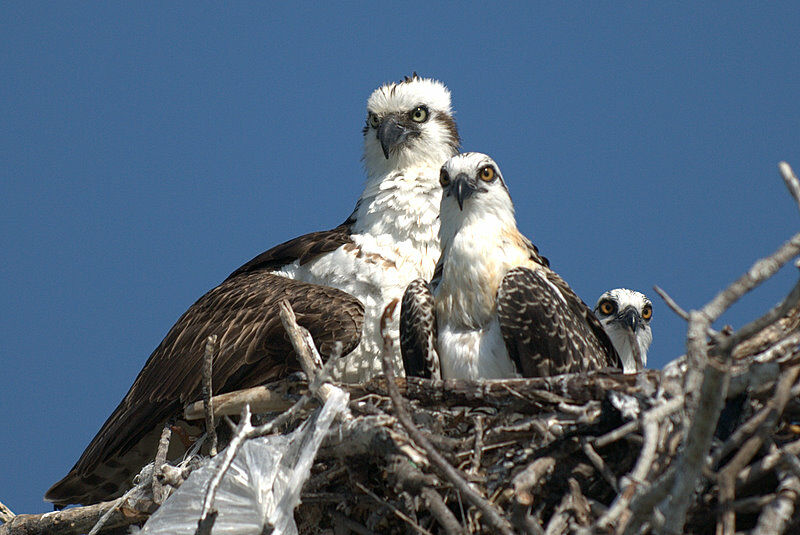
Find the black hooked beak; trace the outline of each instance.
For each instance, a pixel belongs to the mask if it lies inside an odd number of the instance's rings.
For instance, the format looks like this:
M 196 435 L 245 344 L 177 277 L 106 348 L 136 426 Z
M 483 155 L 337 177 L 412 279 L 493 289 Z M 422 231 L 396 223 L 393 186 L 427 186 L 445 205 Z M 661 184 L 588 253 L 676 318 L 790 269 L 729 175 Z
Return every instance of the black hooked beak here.
M 377 130 L 377 137 L 380 141 L 385 158 L 389 159 L 389 151 L 395 146 L 405 140 L 408 134 L 407 128 L 398 122 L 397 118 L 393 116 L 389 116 L 382 121 Z
M 460 173 L 455 178 L 453 182 L 453 187 L 455 191 L 455 196 L 461 210 L 463 210 L 463 204 L 464 200 L 470 197 L 477 189 L 468 176 L 464 173 Z
M 641 324 L 642 320 L 638 312 L 632 307 L 627 307 L 616 317 L 614 321 L 621 323 L 630 329 L 631 331 L 635 333 Z

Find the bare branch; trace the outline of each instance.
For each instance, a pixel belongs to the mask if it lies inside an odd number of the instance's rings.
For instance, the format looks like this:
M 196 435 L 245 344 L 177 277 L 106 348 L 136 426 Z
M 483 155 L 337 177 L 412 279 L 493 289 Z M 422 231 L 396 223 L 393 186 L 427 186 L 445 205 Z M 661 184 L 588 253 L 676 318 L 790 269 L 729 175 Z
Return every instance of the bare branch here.
M 670 309 L 683 319 L 687 321 L 689 320 L 689 316 L 687 312 L 678 305 L 663 289 L 656 285 L 653 288 L 659 296 L 663 299 Z
M 166 497 L 163 487 L 161 475 L 164 467 L 170 442 L 172 421 L 168 420 L 163 427 L 159 442 L 158 448 L 154 462 L 154 469 L 152 481 L 152 487 L 153 499 L 156 504 L 161 504 Z
M 219 349 L 218 338 L 216 334 L 209 336 L 206 341 L 203 365 L 203 387 L 202 392 L 206 431 L 211 440 L 210 451 L 210 456 L 214 457 L 217 453 L 217 439 L 212 386 L 213 359 Z
M 779 169 L 783 179 L 790 193 L 800 208 L 800 182 L 790 166 L 787 162 L 783 161 L 779 163 Z
M 396 515 L 407 523 L 412 528 L 419 533 L 426 535 L 433 535 L 431 532 L 423 528 L 411 518 L 389 502 L 381 498 L 358 481 L 356 481 L 355 485 L 366 494 L 379 503 L 387 507 Z
M 800 494 L 800 478 L 792 472 L 782 472 L 780 475 L 780 483 L 778 487 L 775 499 L 764 508 L 758 520 L 758 523 L 752 533 L 754 535 L 780 535 L 785 532 L 792 519 L 798 497 Z
M 215 497 L 224 475 L 241 447 L 242 442 L 247 438 L 247 435 L 253 428 L 250 421 L 250 416 L 249 406 L 246 406 L 240 418 L 239 425 L 225 452 L 214 476 L 210 481 L 204 498 L 202 511 L 198 523 L 198 528 L 195 535 L 210 535 L 217 512 L 212 509 Z
M 712 322 L 719 318 L 728 308 L 744 295 L 772 276 L 784 265 L 800 253 L 800 232 L 785 243 L 770 256 L 758 261 L 743 275 L 719 294 L 703 308 L 703 312 Z
M 13 519 L 15 515 L 6 505 L 0 502 L 0 522 L 6 523 Z
M 89 506 L 35 515 L 23 514 L 17 515 L 5 524 L 0 525 L 0 535 L 69 535 L 88 532 L 107 511 L 113 511 L 103 526 L 107 529 L 126 526 L 146 520 L 149 515 L 143 512 L 129 509 L 122 511 L 116 508 L 117 500 L 90 505 Z
M 240 414 L 245 405 L 249 405 L 254 414 L 270 412 L 280 412 L 289 408 L 293 403 L 287 400 L 286 391 L 276 390 L 274 385 L 269 386 L 259 386 L 233 392 L 218 395 L 213 397 L 213 401 L 216 416 L 230 416 Z M 184 418 L 188 420 L 195 420 L 205 418 L 204 401 L 198 401 L 187 406 L 184 412 Z
M 730 345 L 735 346 L 747 340 L 776 322 L 787 315 L 786 314 L 800 303 L 800 279 L 784 300 L 763 316 L 741 327 L 731 338 Z

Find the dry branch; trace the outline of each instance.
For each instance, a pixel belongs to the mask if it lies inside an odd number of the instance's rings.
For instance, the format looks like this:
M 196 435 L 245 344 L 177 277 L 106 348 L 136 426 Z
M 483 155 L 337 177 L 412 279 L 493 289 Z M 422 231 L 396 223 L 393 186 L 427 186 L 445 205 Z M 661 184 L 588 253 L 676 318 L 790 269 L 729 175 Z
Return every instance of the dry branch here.
M 116 501 L 110 501 L 82 507 L 36 515 L 21 514 L 16 516 L 10 521 L 0 526 L 0 535 L 69 535 L 81 533 L 86 533 L 99 521 L 102 516 L 116 505 Z M 122 527 L 146 520 L 148 513 L 124 508 L 115 510 L 105 523 L 105 529 Z

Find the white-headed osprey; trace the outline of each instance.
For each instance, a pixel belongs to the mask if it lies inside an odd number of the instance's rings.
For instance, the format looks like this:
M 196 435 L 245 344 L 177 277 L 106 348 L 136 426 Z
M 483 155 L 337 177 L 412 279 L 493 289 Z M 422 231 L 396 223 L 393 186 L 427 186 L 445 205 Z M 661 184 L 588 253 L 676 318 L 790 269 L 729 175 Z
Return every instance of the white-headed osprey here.
M 443 189 L 440 235 L 442 254 L 430 285 L 422 279 L 414 280 L 405 292 L 401 307 L 401 347 L 407 375 L 436 376 L 440 368 L 442 378 L 505 378 L 520 375 L 531 377 L 581 371 L 619 365 L 619 358 L 610 340 L 592 311 L 550 267 L 533 244 L 517 230 L 512 201 L 497 164 L 488 156 L 478 153 L 465 153 L 451 157 L 442 168 L 440 180 Z
M 458 151 L 459 137 L 452 114 L 449 91 L 442 83 L 415 75 L 401 82 L 384 84 L 368 98 L 364 138 L 365 188 L 351 216 L 335 229 L 303 235 L 268 250 L 233 272 L 224 282 L 204 295 L 184 313 L 152 354 L 124 399 L 99 431 L 70 473 L 47 491 L 45 498 L 57 505 L 92 503 L 120 495 L 143 465 L 152 460 L 163 423 L 201 395 L 201 365 L 206 337 L 217 333 L 221 346 L 213 365 L 213 384 L 216 393 L 259 385 L 299 368 L 279 320 L 278 303 L 288 298 L 301 325 L 309 329 L 323 356 L 330 355 L 336 341 L 343 343 L 346 355 L 335 372 L 342 381 L 359 381 L 381 371 L 380 352 L 383 348 L 379 319 L 387 303 L 400 298 L 409 282 L 418 277 L 431 278 L 439 255 L 438 216 L 440 199 L 439 172 L 443 162 Z M 398 337 L 398 317 L 389 324 L 389 333 Z M 182 453 L 171 448 L 170 459 Z M 396 357 L 398 371 L 401 364 L 399 351 Z
M 609 336 L 621 359 L 624 373 L 633 373 L 645 368 L 647 360 L 647 351 L 652 340 L 652 333 L 650 323 L 652 316 L 652 305 L 649 299 L 642 293 L 624 288 L 618 288 L 606 292 L 600 296 L 594 309 L 595 313 Z

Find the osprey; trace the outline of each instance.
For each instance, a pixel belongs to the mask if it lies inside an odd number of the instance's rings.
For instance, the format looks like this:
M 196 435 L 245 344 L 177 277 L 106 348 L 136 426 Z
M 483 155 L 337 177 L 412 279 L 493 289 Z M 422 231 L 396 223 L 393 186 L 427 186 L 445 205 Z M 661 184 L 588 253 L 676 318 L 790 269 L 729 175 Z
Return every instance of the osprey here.
M 619 358 L 609 338 L 591 310 L 549 266 L 533 244 L 517 230 L 512 201 L 498 166 L 489 156 L 478 153 L 464 153 L 452 157 L 442 167 L 440 181 L 443 188 L 440 235 L 442 253 L 430 285 L 422 279 L 414 280 L 405 291 L 401 306 L 401 348 L 406 374 L 436 377 L 440 371 L 442 378 L 506 378 L 521 375 L 528 377 L 583 371 L 619 365 Z
M 642 293 L 624 288 L 619 288 L 608 291 L 601 295 L 595 307 L 594 311 L 613 343 L 621 359 L 624 373 L 633 373 L 645 368 L 647 359 L 647 351 L 652 340 L 652 334 L 650 323 L 652 316 L 652 305 L 649 299 Z
M 163 423 L 201 396 L 201 367 L 206 337 L 216 333 L 221 347 L 213 362 L 213 388 L 220 393 L 262 384 L 299 368 L 279 318 L 278 303 L 288 298 L 300 323 L 310 331 L 323 356 L 330 356 L 336 341 L 343 343 L 345 355 L 334 372 L 337 379 L 348 382 L 363 380 L 381 371 L 380 352 L 383 347 L 379 321 L 385 305 L 401 298 L 408 283 L 418 277 L 431 278 L 440 250 L 438 236 L 438 211 L 441 194 L 438 180 L 441 164 L 458 151 L 460 140 L 451 110 L 450 93 L 442 83 L 414 75 L 398 83 L 388 83 L 375 90 L 368 99 L 366 123 L 363 130 L 366 185 L 353 213 L 335 229 L 300 236 L 266 251 L 232 273 L 224 282 L 204 295 L 182 315 L 150 357 L 123 400 L 102 427 L 71 471 L 47 491 L 45 498 L 59 506 L 74 503 L 93 503 L 121 495 L 139 469 L 153 459 Z M 398 338 L 398 317 L 389 324 L 389 334 Z M 168 453 L 171 459 L 184 452 L 175 443 Z M 399 351 L 394 357 L 400 370 Z

